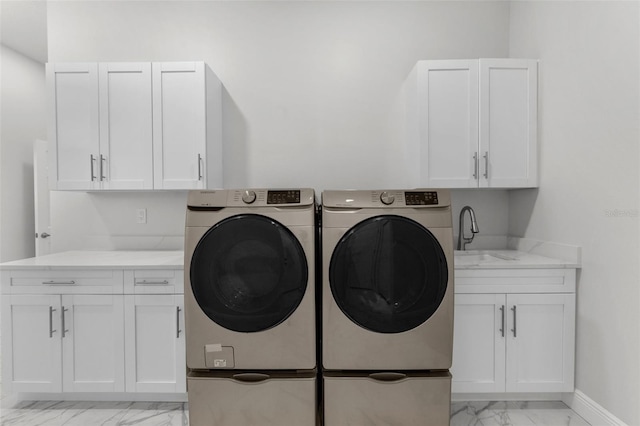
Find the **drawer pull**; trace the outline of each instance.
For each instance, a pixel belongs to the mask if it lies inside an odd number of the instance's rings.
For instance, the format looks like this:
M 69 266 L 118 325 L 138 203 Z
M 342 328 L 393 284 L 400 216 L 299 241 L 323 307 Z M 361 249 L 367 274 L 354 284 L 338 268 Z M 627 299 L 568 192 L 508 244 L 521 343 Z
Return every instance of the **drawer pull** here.
M 61 281 L 49 280 L 51 281 L 46 281 L 42 282 L 42 284 L 47 285 L 74 285 L 77 283 L 73 280 L 65 281 Z
M 169 284 L 169 281 L 167 280 L 158 281 L 142 280 L 137 280 L 136 283 L 136 285 L 165 285 Z

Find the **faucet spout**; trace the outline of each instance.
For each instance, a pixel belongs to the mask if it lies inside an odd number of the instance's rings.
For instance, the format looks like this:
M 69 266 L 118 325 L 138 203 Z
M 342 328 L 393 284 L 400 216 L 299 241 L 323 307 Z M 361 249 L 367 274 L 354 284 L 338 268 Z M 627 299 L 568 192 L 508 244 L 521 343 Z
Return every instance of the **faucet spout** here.
M 474 210 L 470 206 L 466 206 L 462 208 L 459 217 L 459 230 L 457 246 L 457 250 L 466 250 L 466 245 L 472 242 L 476 233 L 480 232 L 479 231 Z M 465 237 L 464 232 L 464 220 L 465 212 L 469 212 L 471 224 L 470 223 L 471 237 Z

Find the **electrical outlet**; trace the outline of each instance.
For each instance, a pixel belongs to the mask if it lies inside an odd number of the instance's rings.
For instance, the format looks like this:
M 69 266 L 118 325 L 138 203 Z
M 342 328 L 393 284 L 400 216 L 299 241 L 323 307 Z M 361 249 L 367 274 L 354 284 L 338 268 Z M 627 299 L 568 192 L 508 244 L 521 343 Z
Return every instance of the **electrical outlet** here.
M 147 222 L 147 210 L 145 209 L 137 209 L 136 212 L 136 220 L 138 224 L 146 224 Z

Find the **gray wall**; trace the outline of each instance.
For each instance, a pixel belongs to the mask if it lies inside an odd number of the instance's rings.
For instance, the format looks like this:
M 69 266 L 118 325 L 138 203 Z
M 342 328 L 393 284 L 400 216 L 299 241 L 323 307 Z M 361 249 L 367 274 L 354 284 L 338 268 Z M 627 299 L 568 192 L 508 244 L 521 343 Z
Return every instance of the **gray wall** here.
M 629 425 L 640 425 L 640 328 L 639 217 L 640 65 L 639 2 L 513 2 L 511 6 L 511 51 L 512 56 L 539 57 L 541 62 L 540 85 L 540 187 L 538 191 L 524 190 L 512 191 L 510 198 L 510 234 L 536 239 L 560 241 L 582 247 L 583 265 L 579 278 L 577 302 L 577 348 L 576 387 Z
M 408 165 L 404 134 L 403 82 L 418 59 L 435 58 L 505 57 L 508 53 L 509 5 L 505 2 L 94 2 L 51 2 L 48 6 L 49 62 L 80 61 L 152 61 L 205 60 L 225 84 L 225 131 L 224 174 L 226 187 L 313 187 L 319 193 L 322 189 L 415 187 L 417 171 Z M 147 194 L 140 197 L 130 195 L 53 193 L 52 198 L 52 248 L 56 251 L 78 248 L 181 248 L 184 222 L 184 197 L 176 194 Z M 481 197 L 471 197 L 477 210 L 483 236 L 506 235 L 508 203 L 507 191 L 488 191 Z M 148 208 L 148 224 L 135 224 L 135 209 Z M 467 201 L 469 193 L 464 191 L 454 198 L 458 211 Z

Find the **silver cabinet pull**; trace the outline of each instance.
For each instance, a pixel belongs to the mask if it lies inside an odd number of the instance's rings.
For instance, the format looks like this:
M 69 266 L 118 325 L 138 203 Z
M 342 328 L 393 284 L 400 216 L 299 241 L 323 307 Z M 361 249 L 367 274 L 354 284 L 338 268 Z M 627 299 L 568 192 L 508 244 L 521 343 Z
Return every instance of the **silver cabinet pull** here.
M 488 151 L 485 151 L 483 157 L 485 161 L 485 169 L 484 176 L 487 180 L 488 178 L 488 172 L 489 164 L 488 155 Z
M 49 280 L 51 281 L 46 281 L 42 282 L 42 284 L 47 285 L 73 285 L 77 283 L 74 280 L 62 281 Z
M 104 157 L 101 153 L 100 155 L 100 181 L 106 180 L 106 176 L 104 176 L 104 162 L 106 161 L 106 157 Z
M 57 331 L 53 329 L 53 312 L 55 312 L 57 310 L 51 306 L 49 308 L 49 337 L 51 338 L 53 337 L 53 333 Z
M 180 338 L 180 334 L 182 331 L 180 328 L 180 315 L 181 309 L 178 305 L 176 308 L 176 328 L 177 332 L 176 334 L 176 338 Z
M 92 153 L 90 156 L 90 165 L 91 181 L 95 181 L 96 180 L 94 163 L 95 163 L 96 159 L 93 155 Z
M 198 154 L 198 179 L 199 181 L 203 179 L 202 170 L 202 158 L 201 154 Z
M 501 328 L 499 331 L 501 332 L 501 336 L 504 337 L 505 335 L 505 305 L 503 305 L 500 307 L 501 315 Z
M 517 337 L 517 316 L 516 305 L 514 305 L 511 309 L 513 312 L 513 328 L 510 330 L 513 332 L 513 336 L 514 338 Z
M 69 310 L 63 306 L 62 309 L 61 321 L 62 327 L 62 338 L 66 338 L 66 333 L 70 330 L 66 329 L 65 322 L 65 312 L 67 312 Z
M 169 284 L 169 281 L 167 280 L 158 281 L 144 280 L 138 280 L 134 283 L 137 285 L 165 285 Z
M 474 179 L 478 179 L 478 152 L 475 152 L 473 156 L 474 166 L 474 170 L 473 177 Z

